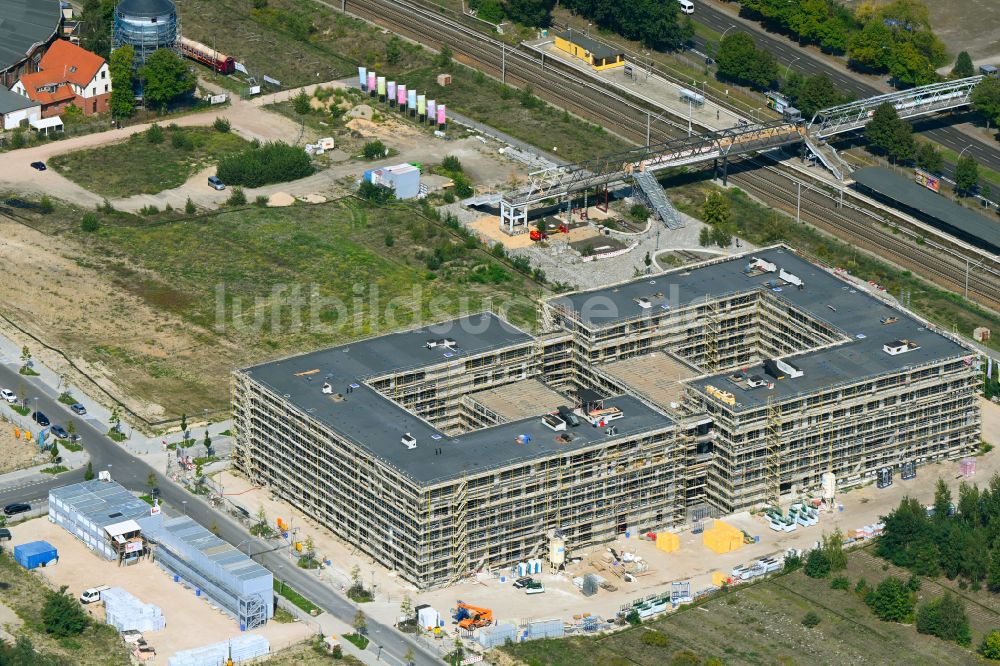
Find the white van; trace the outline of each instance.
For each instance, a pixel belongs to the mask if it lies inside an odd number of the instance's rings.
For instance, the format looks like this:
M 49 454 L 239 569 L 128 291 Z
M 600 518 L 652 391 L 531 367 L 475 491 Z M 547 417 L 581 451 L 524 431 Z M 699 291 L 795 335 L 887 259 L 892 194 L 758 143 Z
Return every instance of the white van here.
M 679 4 L 681 8 L 681 12 L 685 14 L 694 14 L 694 3 L 690 0 L 678 0 Z
M 106 584 L 92 588 L 86 589 L 80 596 L 80 602 L 83 604 L 90 604 L 101 600 L 101 592 L 110 589 Z

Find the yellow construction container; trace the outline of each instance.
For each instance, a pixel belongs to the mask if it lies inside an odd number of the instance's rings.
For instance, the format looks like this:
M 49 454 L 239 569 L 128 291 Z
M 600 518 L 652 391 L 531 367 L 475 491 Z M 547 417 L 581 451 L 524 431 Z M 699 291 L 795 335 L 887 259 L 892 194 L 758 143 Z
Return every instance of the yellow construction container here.
M 728 581 L 726 574 L 720 571 L 713 571 L 712 574 L 712 582 L 713 586 L 720 587 Z
M 656 534 L 656 545 L 659 550 L 669 553 L 676 552 L 679 548 L 679 537 L 677 534 L 670 532 L 661 532 Z
M 720 520 L 715 520 L 712 528 L 706 529 L 703 533 L 703 543 L 717 554 L 727 553 L 741 548 L 744 544 L 744 539 L 742 531 Z

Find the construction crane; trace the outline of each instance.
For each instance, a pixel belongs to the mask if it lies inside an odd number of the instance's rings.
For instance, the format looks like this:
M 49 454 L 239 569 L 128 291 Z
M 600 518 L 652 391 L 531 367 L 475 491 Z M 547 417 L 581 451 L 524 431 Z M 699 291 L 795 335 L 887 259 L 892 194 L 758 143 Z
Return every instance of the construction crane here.
M 458 601 L 455 614 L 453 618 L 462 629 L 472 630 L 491 625 L 493 622 L 493 613 L 491 609 L 477 607 Z

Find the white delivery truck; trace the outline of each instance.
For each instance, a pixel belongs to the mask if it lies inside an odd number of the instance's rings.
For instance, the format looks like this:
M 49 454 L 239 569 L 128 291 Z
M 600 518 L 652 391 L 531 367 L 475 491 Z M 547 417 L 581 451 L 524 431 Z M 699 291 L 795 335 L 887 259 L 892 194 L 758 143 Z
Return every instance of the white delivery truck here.
M 80 600 L 81 604 L 90 604 L 101 600 L 101 593 L 106 590 L 111 589 L 106 585 L 101 585 L 96 587 L 86 589 L 81 593 Z

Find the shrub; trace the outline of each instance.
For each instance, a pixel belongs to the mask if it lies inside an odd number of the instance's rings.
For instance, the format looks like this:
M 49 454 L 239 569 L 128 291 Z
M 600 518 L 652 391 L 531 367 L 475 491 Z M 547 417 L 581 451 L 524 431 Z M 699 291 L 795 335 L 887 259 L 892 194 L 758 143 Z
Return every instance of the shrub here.
M 311 109 L 311 98 L 302 90 L 293 100 L 293 107 L 296 113 L 303 115 L 308 114 Z
M 645 645 L 664 648 L 669 646 L 670 641 L 667 635 L 659 631 L 651 630 L 644 633 L 641 640 Z
M 213 123 L 214 129 L 221 133 L 226 133 L 230 131 L 231 127 L 231 123 L 226 119 L 221 117 L 217 117 Z
M 285 182 L 305 177 L 313 173 L 309 157 L 302 149 L 280 142 L 273 142 L 251 147 L 241 152 L 223 157 L 219 163 L 217 174 L 220 179 L 229 184 L 250 187 L 258 187 L 272 183 Z
M 463 167 L 459 159 L 452 155 L 448 155 L 442 161 L 441 167 L 445 171 L 451 173 L 463 173 Z
M 442 197 L 444 204 L 450 204 L 455 202 L 456 198 L 453 192 L 449 191 L 445 191 Z
M 637 626 L 641 624 L 641 619 L 637 610 L 633 609 L 627 614 L 625 618 L 628 623 L 633 626 Z
M 358 195 L 362 198 L 377 204 L 387 203 L 395 198 L 394 191 L 390 188 L 386 186 L 372 183 L 363 179 L 358 191 Z
M 457 197 L 464 198 L 471 197 L 474 192 L 470 181 L 467 176 L 461 173 L 456 173 L 451 176 L 454 184 L 454 192 Z
M 54 211 L 54 205 L 51 199 L 47 195 L 43 195 L 40 199 L 37 206 L 37 210 L 44 214 L 48 214 Z
M 384 239 L 384 243 L 386 247 L 392 247 L 395 241 L 392 232 L 386 232 Z
M 1000 631 L 994 630 L 984 636 L 983 640 L 979 648 L 979 653 L 987 659 L 994 660 L 1000 660 Z
M 78 602 L 71 596 L 67 592 L 68 587 L 64 585 L 57 591 L 48 592 L 41 614 L 41 619 L 47 633 L 59 638 L 80 635 L 89 624 L 89 617 Z
M 806 575 L 813 578 L 823 578 L 829 575 L 831 567 L 829 558 L 826 552 L 821 548 L 817 548 L 809 552 L 806 559 L 805 568 Z
M 227 201 L 227 205 L 234 206 L 239 206 L 246 205 L 247 199 L 244 190 L 239 187 L 235 187 L 232 191 Z
M 269 197 L 266 195 L 257 195 L 254 200 L 254 204 L 259 207 L 266 207 L 269 202 Z
M 85 213 L 81 221 L 81 230 L 88 233 L 92 233 L 98 231 L 100 224 L 97 215 L 91 212 Z
M 185 212 L 189 215 L 193 215 L 197 210 L 196 206 L 190 197 L 188 197 L 185 206 Z
M 913 593 L 907 589 L 905 585 L 899 578 L 889 577 L 882 581 L 868 596 L 866 600 L 875 615 L 884 621 L 907 622 L 912 620 L 915 599 Z
M 971 636 L 968 619 L 966 615 L 964 605 L 960 599 L 948 592 L 942 596 L 922 604 L 918 611 L 916 620 L 917 632 L 934 635 L 944 640 L 956 642 L 960 645 L 967 646 L 971 644 Z
M 193 144 L 188 134 L 181 131 L 175 131 L 171 133 L 171 143 L 174 148 L 187 150 L 192 148 Z
M 812 628 L 816 626 L 821 622 L 821 618 L 813 611 L 808 611 L 802 619 L 801 622 L 804 626 L 808 628 Z
M 365 159 L 375 159 L 383 157 L 387 151 L 385 145 L 379 140 L 375 140 L 366 143 L 361 151 Z
M 848 590 L 850 586 L 849 579 L 844 576 L 836 576 L 831 582 L 831 588 L 841 590 Z
M 162 128 L 158 124 L 154 123 L 145 131 L 145 136 L 148 142 L 155 145 L 163 142 L 164 136 Z

